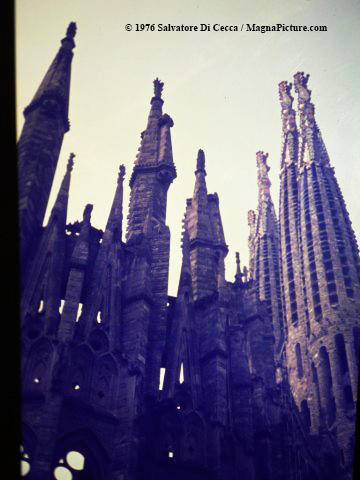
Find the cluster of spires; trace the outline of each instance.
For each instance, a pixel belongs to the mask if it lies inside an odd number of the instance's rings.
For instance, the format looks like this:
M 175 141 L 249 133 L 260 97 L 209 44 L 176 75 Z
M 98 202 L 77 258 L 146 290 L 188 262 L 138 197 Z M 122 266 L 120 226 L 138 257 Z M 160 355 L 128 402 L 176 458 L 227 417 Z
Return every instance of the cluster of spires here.
M 304 72 L 298 72 L 294 77 L 294 87 L 299 99 L 299 107 L 301 128 L 311 127 L 315 125 L 314 116 L 314 106 L 311 102 L 311 92 L 307 86 L 309 75 L 305 75 Z M 283 128 L 284 134 L 296 131 L 296 114 L 293 108 L 293 98 L 291 94 L 292 84 L 286 81 L 279 82 L 279 95 L 282 108 Z M 267 164 L 267 157 L 269 156 L 260 150 L 256 155 L 258 170 L 259 200 L 265 200 L 269 195 L 269 189 L 271 184 L 268 178 L 268 172 L 270 168 Z M 30 109 L 32 105 L 40 95 L 44 95 L 44 92 L 49 91 L 53 89 L 54 70 L 58 68 L 57 64 L 59 60 L 55 59 L 33 100 L 26 110 Z M 75 46 L 74 40 L 77 28 L 75 22 L 70 22 L 66 32 L 66 36 L 62 41 L 62 46 L 57 56 L 58 57 L 63 49 L 70 48 L 71 51 Z M 201 172 L 206 176 L 204 151 L 200 149 L 197 156 L 196 173 Z M 69 176 L 73 168 L 75 155 L 71 153 L 68 163 L 66 173 L 63 182 L 63 187 L 68 190 Z M 153 81 L 154 87 L 154 99 L 161 99 L 164 84 L 158 77 Z M 239 256 L 236 252 L 236 282 L 241 284 L 243 276 L 247 277 L 247 273 L 241 273 Z M 119 169 L 118 180 L 118 185 L 123 183 L 125 172 L 125 168 L 122 164 Z M 172 126 L 173 123 L 169 116 L 169 126 Z M 163 115 L 166 123 L 168 115 Z M 152 215 L 147 215 L 151 220 Z

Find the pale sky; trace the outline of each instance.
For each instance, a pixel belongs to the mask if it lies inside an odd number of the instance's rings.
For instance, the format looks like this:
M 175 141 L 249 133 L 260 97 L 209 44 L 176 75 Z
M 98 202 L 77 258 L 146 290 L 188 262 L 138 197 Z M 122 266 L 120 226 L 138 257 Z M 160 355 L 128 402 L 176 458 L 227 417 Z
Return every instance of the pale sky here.
M 30 102 L 58 49 L 70 21 L 77 22 L 72 73 L 69 117 L 72 129 L 65 136 L 50 200 L 51 209 L 71 151 L 76 154 L 71 185 L 68 222 L 81 221 L 84 205 L 93 203 L 92 226 L 104 229 L 115 191 L 119 164 L 126 165 L 124 216 L 126 220 L 129 195 L 128 183 L 140 141 L 140 133 L 145 129 L 153 90 L 153 81 L 157 76 L 164 82 L 163 109 L 174 121 L 172 132 L 173 154 L 178 176 L 168 191 L 167 223 L 171 231 L 171 248 L 169 294 L 176 295 L 181 261 L 180 239 L 181 225 L 187 198 L 192 197 L 197 150 L 205 150 L 208 193 L 218 192 L 225 237 L 229 250 L 226 265 L 226 279 L 232 281 L 235 273 L 235 251 L 240 251 L 242 266 L 248 265 L 248 238 L 247 211 L 257 208 L 256 151 L 262 150 L 268 153 L 273 201 L 278 212 L 279 169 L 281 145 L 281 124 L 278 83 L 283 80 L 293 81 L 293 75 L 298 71 L 309 73 L 316 118 L 321 131 L 357 236 L 360 230 L 359 105 L 360 0 L 255 0 L 251 1 L 235 0 L 16 0 L 16 45 L 18 136 L 23 124 L 22 111 Z M 327 25 L 328 32 L 247 32 L 245 24 Z M 191 25 L 210 24 L 211 32 L 158 32 L 156 26 L 160 24 Z M 239 32 L 212 31 L 214 23 L 238 26 Z M 135 23 L 155 24 L 155 32 L 135 32 Z M 125 31 L 125 24 L 132 24 L 133 31 Z

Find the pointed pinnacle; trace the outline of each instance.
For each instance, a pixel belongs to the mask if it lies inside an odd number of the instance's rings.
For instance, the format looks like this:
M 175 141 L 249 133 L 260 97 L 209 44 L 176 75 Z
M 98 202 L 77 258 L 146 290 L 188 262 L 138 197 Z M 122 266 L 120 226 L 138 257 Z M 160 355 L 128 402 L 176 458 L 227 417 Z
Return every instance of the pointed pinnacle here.
M 70 22 L 66 32 L 66 37 L 74 39 L 75 35 L 76 35 L 77 27 L 75 22 Z
M 236 252 L 236 262 L 237 268 L 236 273 L 237 275 L 241 274 L 240 267 L 240 259 L 239 252 Z
M 205 170 L 205 158 L 204 151 L 201 149 L 199 149 L 197 158 L 196 173 L 199 171 L 206 173 Z

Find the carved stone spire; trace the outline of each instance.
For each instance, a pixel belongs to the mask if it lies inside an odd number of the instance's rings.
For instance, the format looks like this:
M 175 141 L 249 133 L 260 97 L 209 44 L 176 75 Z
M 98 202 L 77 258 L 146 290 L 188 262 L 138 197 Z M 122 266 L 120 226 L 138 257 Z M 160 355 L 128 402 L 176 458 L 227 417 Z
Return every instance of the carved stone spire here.
M 70 128 L 68 119 L 71 67 L 74 46 L 75 24 L 71 23 L 66 35 L 61 42 L 61 46 L 31 102 L 24 110 L 25 121 L 18 143 L 18 156 L 19 188 L 20 237 L 21 259 L 22 271 L 26 267 L 33 253 L 35 238 L 40 234 L 58 161 L 64 135 Z
M 206 174 L 205 167 L 205 156 L 203 150 L 199 149 L 198 153 L 195 173 L 196 177 L 194 191 L 192 201 L 192 209 L 193 213 L 188 221 L 190 238 L 191 241 L 195 239 L 210 240 L 212 239 L 209 209 L 208 204 L 208 198 L 206 182 L 205 178 Z
M 112 206 L 106 227 L 106 230 L 110 230 L 114 233 L 116 230 L 118 233 L 119 239 L 121 239 L 122 231 L 122 221 L 123 199 L 123 184 L 125 173 L 125 166 L 120 164 L 119 170 L 116 190 Z
M 48 223 L 50 224 L 55 215 L 59 215 L 61 212 L 64 216 L 64 220 L 66 219 L 67 207 L 68 203 L 71 174 L 73 168 L 75 155 L 74 153 L 70 153 L 69 159 L 67 165 L 67 169 L 63 179 L 55 202 L 51 213 L 50 218 Z
M 61 41 L 61 46 L 34 97 L 29 106 L 25 108 L 24 112 L 25 118 L 32 111 L 41 104 L 46 108 L 55 109 L 61 113 L 65 127 L 65 131 L 69 130 L 68 110 L 69 106 L 69 97 L 70 81 L 71 63 L 73 55 L 72 51 L 75 47 L 74 38 L 76 34 L 76 24 L 72 21 L 68 27 L 66 35 Z M 56 108 L 55 101 L 58 105 Z
M 285 81 L 279 82 L 279 96 L 282 109 L 283 131 L 284 136 L 289 131 L 293 132 L 296 131 L 296 113 L 293 107 L 293 102 L 294 98 L 291 96 L 291 92 L 292 84 Z
M 294 164 L 297 166 L 298 154 L 298 135 L 296 123 L 296 114 L 293 108 L 293 98 L 291 95 L 292 84 L 285 81 L 279 82 L 279 94 L 281 106 L 281 113 L 283 125 L 283 144 L 281 160 L 281 169 L 289 165 Z
M 300 122 L 302 131 L 308 127 L 313 128 L 315 125 L 315 120 L 314 116 L 315 110 L 313 103 L 311 101 L 311 92 L 307 86 L 309 75 L 305 75 L 304 72 L 299 72 L 294 75 L 294 82 L 295 90 L 298 95 L 298 105 L 300 117 Z
M 330 161 L 321 134 L 320 130 L 317 125 L 315 119 L 315 109 L 314 105 L 311 101 L 311 92 L 307 86 L 309 77 L 309 75 L 305 75 L 304 72 L 299 72 L 294 75 L 294 80 L 295 90 L 298 95 L 298 108 L 300 120 L 301 132 L 301 140 L 299 150 L 299 166 L 304 166 L 309 165 L 313 162 L 321 164 L 329 165 Z

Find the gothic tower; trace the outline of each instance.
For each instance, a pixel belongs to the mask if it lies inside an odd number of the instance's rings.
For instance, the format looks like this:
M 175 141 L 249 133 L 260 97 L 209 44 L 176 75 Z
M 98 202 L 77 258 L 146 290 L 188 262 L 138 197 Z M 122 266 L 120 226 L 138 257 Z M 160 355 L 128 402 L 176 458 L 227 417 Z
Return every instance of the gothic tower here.
M 314 107 L 311 101 L 311 93 L 307 87 L 308 77 L 298 72 L 294 78 L 295 89 L 298 95 L 300 134 L 297 130 L 290 92 L 291 86 L 284 82 L 280 83 L 280 98 L 282 106 L 284 145 L 281 175 L 280 223 L 283 283 L 288 329 L 287 348 L 288 371 L 295 398 L 312 433 L 327 430 L 333 432 L 341 448 L 343 463 L 351 470 L 354 447 L 354 428 L 359 356 L 358 343 L 360 315 L 359 266 L 359 254 L 356 241 L 342 195 L 329 160 L 324 143 L 314 117 Z M 298 315 L 294 317 L 296 303 Z M 291 264 L 295 275 L 291 275 Z
M 176 176 L 176 170 L 173 162 L 170 129 L 173 125 L 172 117 L 162 113 L 163 101 L 161 97 L 163 83 L 157 78 L 154 82 L 154 96 L 151 101 L 151 108 L 146 129 L 141 135 L 141 144 L 130 181 L 131 190 L 128 220 L 127 237 L 128 244 L 133 242 L 136 236 L 143 232 L 146 225 L 150 245 L 151 257 L 151 295 L 153 303 L 153 312 L 149 321 L 149 354 L 151 358 L 148 363 L 146 389 L 147 393 L 154 395 L 158 388 L 159 376 L 165 339 L 168 278 L 170 243 L 170 231 L 166 224 L 167 191 L 171 183 Z
M 312 416 L 315 421 L 314 429 L 319 425 L 318 417 L 325 422 L 328 429 L 336 431 L 336 435 L 343 452 L 345 465 L 352 465 L 354 445 L 354 426 L 358 371 L 358 340 L 360 321 L 360 261 L 358 248 L 344 200 L 331 166 L 321 134 L 314 117 L 314 107 L 311 101 L 311 93 L 307 86 L 309 76 L 297 72 L 294 78 L 295 89 L 298 95 L 298 104 L 301 133 L 299 145 L 298 176 L 300 212 L 299 217 L 299 242 L 303 257 L 305 285 L 306 289 L 310 322 L 310 332 L 308 332 L 308 354 L 311 365 L 313 389 L 312 401 L 315 412 Z
M 26 259 L 30 257 L 38 241 L 62 144 L 64 135 L 70 128 L 68 117 L 70 86 L 71 66 L 73 55 L 72 51 L 75 46 L 74 39 L 76 32 L 76 24 L 71 22 L 67 30 L 66 35 L 56 56 L 31 102 L 24 110 L 25 122 L 18 144 L 18 158 L 19 184 L 20 245 L 20 257 L 22 272 L 24 272 L 27 265 Z
M 283 351 L 284 341 L 284 328 L 283 313 L 281 297 L 281 291 L 279 255 L 280 250 L 279 229 L 274 206 L 270 194 L 270 188 L 271 184 L 267 174 L 270 168 L 267 164 L 267 159 L 268 155 L 259 150 L 256 155 L 258 174 L 258 187 L 259 191 L 258 200 L 258 209 L 257 216 L 254 211 L 249 211 L 248 217 L 251 228 L 249 240 L 250 254 L 251 275 L 255 281 L 259 299 L 267 303 L 269 314 L 272 320 L 276 342 L 275 348 L 276 354 L 276 359 L 279 360 Z
M 360 333 L 359 260 L 357 245 L 345 206 L 314 117 L 305 75 L 295 75 L 295 88 L 299 96 L 300 130 L 296 125 L 289 83 L 280 83 L 283 127 L 279 224 L 270 194 L 267 154 L 257 152 L 259 201 L 257 213 L 249 212 L 250 279 L 237 252 L 235 281 L 226 281 L 224 260 L 228 252 L 217 193 L 207 192 L 204 151 L 197 151 L 194 193 L 186 202 L 182 241 L 182 264 L 177 297 L 168 296 L 170 233 L 166 220 L 168 188 L 176 176 L 170 131 L 174 121 L 163 111 L 162 82 L 156 79 L 147 123 L 129 183 L 131 191 L 126 237 L 123 241 L 123 197 L 125 168 L 122 164 L 114 181 L 115 193 L 104 232 L 91 225 L 92 204 L 85 205 L 82 221 L 67 223 L 70 185 L 75 156 L 72 152 L 47 224 L 42 225 L 63 136 L 68 127 L 69 82 L 75 27 L 72 22 L 56 58 L 26 112 L 25 126 L 19 141 L 19 199 L 22 260 L 21 334 L 22 368 L 22 476 L 30 480 L 66 479 L 122 480 L 299 480 L 349 480 L 352 460 Z

